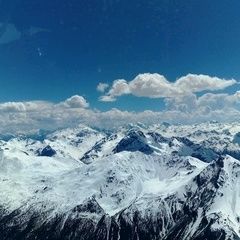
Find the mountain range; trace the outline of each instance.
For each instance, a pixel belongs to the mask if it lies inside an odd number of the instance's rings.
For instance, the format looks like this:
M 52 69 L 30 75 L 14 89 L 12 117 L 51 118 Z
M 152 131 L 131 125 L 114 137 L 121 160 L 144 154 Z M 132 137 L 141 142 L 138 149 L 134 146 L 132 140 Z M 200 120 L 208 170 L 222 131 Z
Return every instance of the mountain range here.
M 197 240 L 224 239 L 235 240 L 240 238 L 240 123 L 230 123 L 206 122 L 201 124 L 189 125 L 172 125 L 165 123 L 146 126 L 142 124 L 126 125 L 116 129 L 97 129 L 82 125 L 77 127 L 57 130 L 53 132 L 40 132 L 32 135 L 0 136 L 0 240 L 7 240 L 126 240 Z

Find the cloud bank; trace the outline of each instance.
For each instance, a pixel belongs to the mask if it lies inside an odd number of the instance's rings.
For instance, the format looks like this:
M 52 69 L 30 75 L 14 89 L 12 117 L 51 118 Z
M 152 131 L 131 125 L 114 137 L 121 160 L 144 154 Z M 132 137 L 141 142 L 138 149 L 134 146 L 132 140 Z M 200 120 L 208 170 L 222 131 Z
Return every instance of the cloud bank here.
M 10 102 L 0 104 L 0 133 L 3 134 L 29 133 L 39 130 L 37 129 L 53 130 L 58 128 L 73 127 L 81 123 L 95 127 L 106 128 L 114 128 L 125 124 L 141 122 L 145 124 L 152 124 L 164 122 L 183 124 L 197 123 L 210 120 L 227 121 L 235 121 L 240 119 L 240 93 L 238 92 L 232 95 L 226 94 L 216 94 L 208 93 L 198 98 L 194 94 L 187 96 L 165 99 L 166 109 L 160 112 L 156 112 L 149 110 L 138 112 L 121 111 L 115 108 L 104 112 L 87 108 L 89 105 L 83 97 L 79 96 L 74 96 L 60 103 L 55 103 L 44 101 Z
M 140 74 L 133 80 L 129 82 L 123 79 L 114 81 L 111 87 L 106 84 L 98 84 L 97 91 L 104 92 L 109 87 L 109 91 L 101 97 L 101 101 L 115 101 L 117 97 L 128 94 L 131 94 L 138 97 L 159 98 L 163 98 L 165 105 L 164 110 L 158 112 L 149 110 L 138 112 L 123 111 L 116 108 L 111 109 L 107 111 L 101 111 L 90 108 L 90 104 L 83 96 L 75 95 L 63 101 L 56 103 L 48 101 L 5 102 L 0 104 L 0 134 L 5 134 L 28 133 L 35 132 L 40 129 L 49 130 L 54 130 L 59 128 L 72 127 L 82 124 L 86 124 L 94 127 L 107 128 L 107 129 L 121 126 L 125 124 L 141 122 L 145 124 L 154 124 L 163 122 L 167 122 L 175 124 L 187 124 L 198 123 L 211 120 L 216 120 L 222 122 L 240 121 L 240 91 L 230 94 L 222 91 L 214 94 L 212 91 L 221 90 L 237 83 L 235 80 L 227 80 L 205 75 L 199 75 L 189 74 L 180 78 L 173 83 L 166 80 L 162 75 L 156 74 Z M 197 97 L 196 93 L 206 91 Z

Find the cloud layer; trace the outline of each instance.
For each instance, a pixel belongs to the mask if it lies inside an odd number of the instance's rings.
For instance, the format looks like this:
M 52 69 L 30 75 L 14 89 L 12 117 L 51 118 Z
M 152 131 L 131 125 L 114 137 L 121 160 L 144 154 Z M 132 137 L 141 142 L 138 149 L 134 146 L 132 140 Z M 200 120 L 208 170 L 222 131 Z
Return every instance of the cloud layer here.
M 104 95 L 100 97 L 100 101 L 115 101 L 117 97 L 128 94 L 131 94 L 138 97 L 159 98 L 175 98 L 181 96 L 186 96 L 194 93 L 206 91 L 214 91 L 224 89 L 232 85 L 236 84 L 236 80 L 228 80 L 222 79 L 215 77 L 211 77 L 207 75 L 203 75 L 189 74 L 178 79 L 174 82 L 168 81 L 163 75 L 157 74 L 144 73 L 137 76 L 131 81 L 127 82 L 127 81 L 123 79 L 115 80 L 112 85 L 110 90 Z
M 152 124 L 164 122 L 181 124 L 196 123 L 210 120 L 227 121 L 235 121 L 240 119 L 240 93 L 237 92 L 231 95 L 227 94 L 218 94 L 208 93 L 198 97 L 194 94 L 186 96 L 180 96 L 176 98 L 169 98 L 165 99 L 166 109 L 160 112 L 155 112 L 150 110 L 138 112 L 121 111 L 115 108 L 104 112 L 87 108 L 89 104 L 82 96 L 73 96 L 64 101 L 59 103 L 55 103 L 44 101 L 14 102 L 9 102 L 0 104 L 0 134 L 31 133 L 39 129 L 52 130 L 65 127 L 74 127 L 81 123 L 96 127 L 105 128 L 114 128 L 125 124 L 141 122 L 145 124 Z
M 116 108 L 106 111 L 101 111 L 89 108 L 89 103 L 83 96 L 75 95 L 63 101 L 56 103 L 44 101 L 10 102 L 0 103 L 0 134 L 32 133 L 40 129 L 50 130 L 54 130 L 58 128 L 73 127 L 81 123 L 96 127 L 105 128 L 114 128 L 125 124 L 141 122 L 145 124 L 152 124 L 166 122 L 177 124 L 186 124 L 197 123 L 205 121 L 214 120 L 225 122 L 236 121 L 240 121 L 240 91 L 236 91 L 233 95 L 225 92 L 218 93 L 208 92 L 223 89 L 236 83 L 236 80 L 228 80 L 202 75 L 196 75 L 190 74 L 180 78 L 176 82 L 172 83 L 166 80 L 162 75 L 156 74 L 140 74 L 133 80 L 129 82 L 123 79 L 114 81 L 111 87 L 107 93 L 101 97 L 101 101 L 114 101 L 117 97 L 128 94 L 140 97 L 159 98 L 164 98 L 165 108 L 163 111 L 156 112 L 149 110 L 137 112 L 122 111 Z M 98 91 L 103 92 L 110 86 L 100 83 L 97 88 Z M 205 91 L 205 93 L 198 96 L 194 93 Z

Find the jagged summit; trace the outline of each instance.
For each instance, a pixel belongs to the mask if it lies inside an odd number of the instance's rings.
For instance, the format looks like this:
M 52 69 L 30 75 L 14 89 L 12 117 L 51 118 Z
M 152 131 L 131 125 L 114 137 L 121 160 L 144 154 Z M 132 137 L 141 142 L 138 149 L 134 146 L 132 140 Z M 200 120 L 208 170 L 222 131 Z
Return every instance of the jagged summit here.
M 118 153 L 124 151 L 128 151 L 133 152 L 138 151 L 142 152 L 146 154 L 150 154 L 153 153 L 154 150 L 148 145 L 147 139 L 143 132 L 141 131 L 137 131 L 131 130 L 133 131 L 129 131 L 129 133 L 122 139 L 121 140 L 113 150 L 114 153 Z

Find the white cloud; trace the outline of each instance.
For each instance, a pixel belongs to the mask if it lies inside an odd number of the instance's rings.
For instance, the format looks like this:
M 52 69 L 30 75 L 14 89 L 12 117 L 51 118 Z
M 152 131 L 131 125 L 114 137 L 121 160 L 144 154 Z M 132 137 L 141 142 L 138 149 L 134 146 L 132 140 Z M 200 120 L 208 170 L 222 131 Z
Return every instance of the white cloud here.
M 89 103 L 86 101 L 84 97 L 77 95 L 75 95 L 67 99 L 63 102 L 63 105 L 67 106 L 65 107 L 74 108 L 85 108 L 89 107 Z
M 97 91 L 104 93 L 102 92 L 104 92 L 108 89 L 109 85 L 110 84 L 104 83 L 99 83 L 97 86 Z
M 100 101 L 105 102 L 112 102 L 116 101 L 116 98 L 111 97 L 113 96 L 106 95 L 105 96 L 101 96 L 99 99 Z
M 24 102 L 8 102 L 0 104 L 0 112 L 16 112 L 37 111 L 42 110 L 47 107 L 48 109 L 51 105 L 52 107 L 52 103 L 51 103 L 44 101 L 28 101 Z
M 54 129 L 59 127 L 70 126 L 75 124 L 75 122 L 79 120 L 81 113 L 86 112 L 89 105 L 85 99 L 81 96 L 76 95 L 69 98 L 62 102 L 56 104 L 51 102 L 45 101 L 37 101 L 15 102 L 10 102 L 0 103 L 0 133 L 5 132 L 9 132 L 13 133 L 18 131 L 22 132 L 40 128 L 47 129 Z
M 190 92 L 190 93 L 199 92 L 207 90 L 213 91 L 218 90 L 224 89 L 228 87 L 237 83 L 236 80 L 230 79 L 232 80 L 219 79 L 221 78 L 215 77 L 211 77 L 207 75 L 201 75 L 203 74 L 198 75 L 194 74 L 189 74 L 185 76 L 178 79 L 174 84 L 174 88 L 179 88 L 187 93 Z
M 100 97 L 100 101 L 115 101 L 117 97 L 127 94 L 131 94 L 138 97 L 159 98 L 175 98 L 181 96 L 192 95 L 190 94 L 208 90 L 209 91 L 214 91 L 224 89 L 228 87 L 237 83 L 234 79 L 228 80 L 222 79 L 215 77 L 211 77 L 207 75 L 203 75 L 189 74 L 178 79 L 174 82 L 169 81 L 162 75 L 155 73 L 153 74 L 147 73 L 137 75 L 132 81 L 127 82 L 127 81 L 122 79 L 114 81 L 111 88 L 106 95 Z
M 6 102 L 8 103 L 4 103 L 0 105 L 0 110 L 3 111 L 9 112 L 7 111 L 18 112 L 25 111 L 26 109 L 25 104 L 21 102 Z
M 129 86 L 129 85 L 126 80 L 122 79 L 118 79 L 120 80 L 115 80 L 112 85 L 112 86 L 107 95 L 100 97 L 100 100 L 103 101 L 115 101 L 116 99 L 116 97 L 127 94 L 130 94 L 131 92 Z

